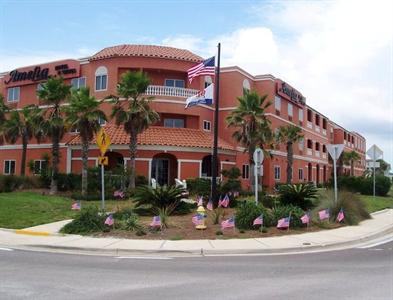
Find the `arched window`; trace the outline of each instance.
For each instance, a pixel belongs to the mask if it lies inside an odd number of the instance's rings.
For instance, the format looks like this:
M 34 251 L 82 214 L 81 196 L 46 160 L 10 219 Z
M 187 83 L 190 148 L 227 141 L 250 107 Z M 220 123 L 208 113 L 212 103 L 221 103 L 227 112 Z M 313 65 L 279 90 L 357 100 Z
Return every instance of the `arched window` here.
M 243 82 L 243 93 L 251 91 L 250 90 L 250 83 L 248 79 L 244 79 Z
M 102 66 L 101 66 L 99 67 L 98 67 L 95 73 L 95 90 L 97 91 L 106 90 L 107 88 L 107 82 L 108 72 L 106 67 Z
M 204 79 L 204 85 L 205 89 L 207 87 L 211 84 L 212 84 L 213 80 L 212 82 L 212 77 L 210 76 L 205 76 Z

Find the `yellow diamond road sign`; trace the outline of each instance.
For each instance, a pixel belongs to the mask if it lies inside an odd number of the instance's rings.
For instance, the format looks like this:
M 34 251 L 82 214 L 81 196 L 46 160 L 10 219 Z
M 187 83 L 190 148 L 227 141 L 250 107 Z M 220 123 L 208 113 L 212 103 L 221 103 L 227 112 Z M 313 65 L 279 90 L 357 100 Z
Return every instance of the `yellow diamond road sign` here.
M 100 165 L 104 165 L 104 166 L 108 165 L 108 156 L 102 156 L 98 157 L 98 164 Z
M 103 157 L 105 153 L 109 147 L 111 143 L 109 135 L 105 132 L 103 128 L 101 128 L 96 137 L 96 142 L 101 152 L 101 154 Z

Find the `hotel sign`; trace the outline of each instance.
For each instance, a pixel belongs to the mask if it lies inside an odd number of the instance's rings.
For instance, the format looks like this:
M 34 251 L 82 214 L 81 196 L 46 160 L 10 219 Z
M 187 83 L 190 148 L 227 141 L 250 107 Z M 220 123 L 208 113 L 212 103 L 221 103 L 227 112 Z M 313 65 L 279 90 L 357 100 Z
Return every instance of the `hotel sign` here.
M 276 81 L 276 94 L 296 104 L 301 105 L 305 105 L 306 99 L 302 94 L 292 87 L 286 83 L 280 80 Z
M 32 84 L 33 83 L 46 80 L 50 77 L 57 76 L 61 76 L 65 78 L 69 78 L 78 77 L 80 72 L 80 66 L 78 61 L 72 60 L 65 60 L 50 64 L 46 64 L 38 66 L 28 67 L 14 70 L 9 73 L 5 78 L 4 83 L 11 86 Z

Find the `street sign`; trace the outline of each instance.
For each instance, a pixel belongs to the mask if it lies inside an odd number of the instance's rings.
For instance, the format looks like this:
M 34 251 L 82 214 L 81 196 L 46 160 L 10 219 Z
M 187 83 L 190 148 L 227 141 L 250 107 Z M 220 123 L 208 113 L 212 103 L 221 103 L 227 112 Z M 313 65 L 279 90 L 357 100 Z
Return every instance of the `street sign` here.
M 100 150 L 102 157 L 105 154 L 111 143 L 109 135 L 107 134 L 103 128 L 101 128 L 96 137 L 96 142 Z
M 255 201 L 257 205 L 258 203 L 258 177 L 263 175 L 263 169 L 262 163 L 264 159 L 264 157 L 263 150 L 259 148 L 256 148 L 253 154 L 254 166 L 255 186 Z
M 374 145 L 369 148 L 366 153 L 373 161 L 377 160 L 382 157 L 383 153 L 383 152 L 379 147 L 374 144 Z
M 329 153 L 333 160 L 337 160 L 340 156 L 344 148 L 344 144 L 330 144 L 326 146 Z
M 107 166 L 108 164 L 108 156 L 101 156 L 99 157 L 98 158 L 98 164 L 101 165 Z
M 367 167 L 370 168 L 380 168 L 380 162 L 369 161 L 371 162 L 367 162 Z
M 261 165 L 264 159 L 264 157 L 263 150 L 259 148 L 256 148 L 253 154 L 253 157 L 255 165 Z

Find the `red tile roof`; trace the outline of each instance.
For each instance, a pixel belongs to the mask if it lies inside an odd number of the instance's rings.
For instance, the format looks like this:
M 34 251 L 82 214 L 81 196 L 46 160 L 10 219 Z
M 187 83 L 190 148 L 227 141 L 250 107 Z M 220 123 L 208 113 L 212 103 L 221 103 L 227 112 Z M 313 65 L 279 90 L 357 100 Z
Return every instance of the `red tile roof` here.
M 144 45 L 117 45 L 119 46 L 108 47 L 98 52 L 89 58 L 89 60 L 98 60 L 113 57 L 142 56 L 140 57 L 152 57 L 172 59 L 190 61 L 195 62 L 199 62 L 203 60 L 200 56 L 196 55 L 191 52 L 187 50 L 164 46 Z
M 205 148 L 212 148 L 213 142 L 213 135 L 207 132 L 198 129 L 182 128 L 171 128 L 155 126 L 151 126 L 141 134 L 138 137 L 138 145 L 147 145 L 170 146 L 186 147 Z M 124 131 L 123 126 L 118 127 L 114 124 L 108 122 L 105 126 L 105 131 L 109 136 L 113 145 L 124 145 L 129 143 L 129 135 Z M 222 139 L 218 139 L 218 145 L 219 149 L 230 150 L 234 150 L 234 147 Z M 72 145 L 79 145 L 81 142 L 79 135 L 72 138 L 67 144 Z M 89 143 L 94 144 L 95 142 L 95 138 Z

